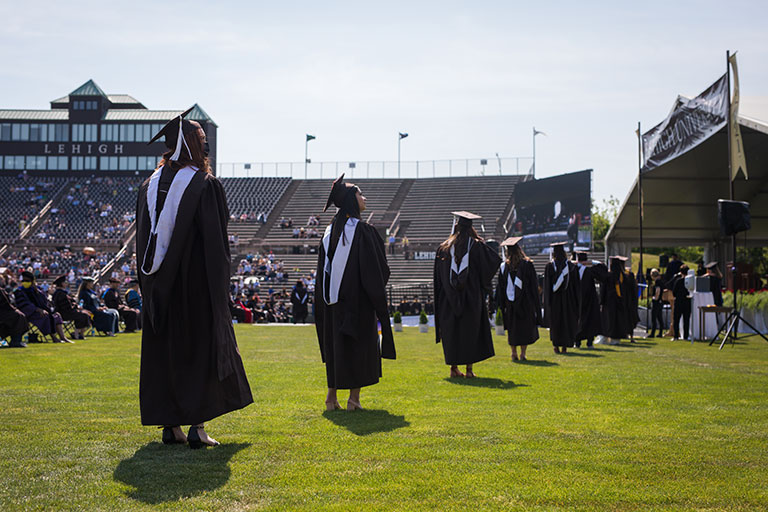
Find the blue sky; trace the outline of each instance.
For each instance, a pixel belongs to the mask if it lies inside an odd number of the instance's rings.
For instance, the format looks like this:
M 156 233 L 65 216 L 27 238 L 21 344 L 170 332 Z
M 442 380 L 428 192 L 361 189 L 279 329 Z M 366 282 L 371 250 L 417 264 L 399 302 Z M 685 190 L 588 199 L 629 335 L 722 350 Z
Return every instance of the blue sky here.
M 743 113 L 768 120 L 768 1 L 626 2 L 287 2 L 14 2 L 3 0 L 0 4 L 0 108 L 46 108 L 49 102 L 92 78 L 108 93 L 129 93 L 151 108 L 183 108 L 197 101 L 219 124 L 219 161 L 302 161 L 305 132 L 317 135 L 310 153 L 314 161 L 396 160 L 396 132 L 411 133 L 403 145 L 403 160 L 531 155 L 531 126 L 548 133 L 537 140 L 537 175 L 541 177 L 593 167 L 593 195 L 599 200 L 612 194 L 623 199 L 636 173 L 636 122 L 648 128 L 664 119 L 677 94 L 696 95 L 725 71 L 725 50 L 739 50 Z

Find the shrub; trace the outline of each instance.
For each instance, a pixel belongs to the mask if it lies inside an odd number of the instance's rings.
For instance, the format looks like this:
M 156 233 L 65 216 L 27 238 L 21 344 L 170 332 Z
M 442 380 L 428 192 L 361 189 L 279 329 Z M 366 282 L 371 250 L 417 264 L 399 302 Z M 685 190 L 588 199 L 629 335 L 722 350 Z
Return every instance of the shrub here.
M 394 324 L 395 323 L 402 323 L 402 317 L 400 312 L 399 311 L 395 311 L 393 317 Z
M 501 308 L 498 308 L 496 313 L 495 320 L 495 325 L 500 326 L 504 325 L 503 324 L 503 316 Z
M 428 322 L 428 318 L 426 313 L 422 308 L 422 310 L 419 317 L 419 323 L 422 324 L 427 324 Z

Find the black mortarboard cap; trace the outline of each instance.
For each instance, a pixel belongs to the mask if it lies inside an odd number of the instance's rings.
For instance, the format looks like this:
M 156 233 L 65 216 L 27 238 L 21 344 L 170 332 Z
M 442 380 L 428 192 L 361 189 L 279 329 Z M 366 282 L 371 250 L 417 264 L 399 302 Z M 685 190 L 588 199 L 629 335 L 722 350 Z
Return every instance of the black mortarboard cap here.
M 56 286 L 57 286 L 61 284 L 66 280 L 67 276 L 68 275 L 64 274 L 58 277 L 53 281 L 53 285 Z
M 518 236 L 516 237 L 509 237 L 507 238 L 499 244 L 501 247 L 505 247 L 509 246 L 509 247 L 517 245 L 523 238 L 522 236 Z
M 140 284 L 139 283 L 138 279 L 131 279 L 129 283 L 131 286 L 136 285 Z
M 28 271 L 22 271 L 21 276 L 22 276 L 22 280 L 34 281 L 34 274 Z
M 714 268 L 718 266 L 718 262 L 717 261 L 713 261 L 708 263 L 705 265 L 705 268 L 710 269 Z
M 120 283 L 120 280 L 116 278 L 110 277 L 108 281 L 111 283 Z
M 472 225 L 472 221 L 482 219 L 480 215 L 465 211 L 455 211 L 450 213 L 456 217 L 457 217 L 457 223 L 461 225 Z
M 169 150 L 175 150 L 174 154 L 170 160 L 178 160 L 181 150 L 183 145 L 189 151 L 184 134 L 189 134 L 196 131 L 197 127 L 183 118 L 195 107 L 193 106 L 169 121 L 153 136 L 147 144 L 151 144 L 165 134 L 165 144 Z
M 323 212 L 327 211 L 330 206 L 334 205 L 339 208 L 342 207 L 346 194 L 350 188 L 354 188 L 356 186 L 348 183 L 344 183 L 343 179 L 346 173 L 342 173 L 333 183 L 328 199 L 324 208 Z
M 581 252 L 577 252 L 576 255 L 577 261 L 582 262 L 583 262 L 587 261 L 588 257 L 586 256 L 588 256 L 586 252 L 580 251 Z
M 569 242 L 554 242 L 556 243 L 552 243 L 551 242 L 550 247 L 564 246 L 563 247 Z
M 614 255 L 609 258 L 610 259 L 617 260 L 622 262 L 626 262 L 628 259 L 627 257 L 620 255 Z

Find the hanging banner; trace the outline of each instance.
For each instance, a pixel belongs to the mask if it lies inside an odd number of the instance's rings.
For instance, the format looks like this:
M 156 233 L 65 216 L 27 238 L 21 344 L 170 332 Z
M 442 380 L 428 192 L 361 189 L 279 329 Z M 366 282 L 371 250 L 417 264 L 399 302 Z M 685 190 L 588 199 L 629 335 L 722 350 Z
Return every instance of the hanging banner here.
M 642 136 L 643 152 L 643 165 L 642 172 L 647 172 L 679 156 L 696 147 L 726 125 L 728 112 L 728 78 L 726 74 L 695 98 L 690 99 L 679 96 L 667 118 Z
M 745 179 L 748 179 L 747 169 L 743 144 L 740 127 L 738 122 L 739 100 L 739 85 L 738 70 L 736 58 L 736 53 L 729 57 L 729 61 L 733 71 L 733 96 L 731 104 L 731 131 L 730 135 L 731 141 L 731 181 L 735 180 L 739 172 L 743 172 Z

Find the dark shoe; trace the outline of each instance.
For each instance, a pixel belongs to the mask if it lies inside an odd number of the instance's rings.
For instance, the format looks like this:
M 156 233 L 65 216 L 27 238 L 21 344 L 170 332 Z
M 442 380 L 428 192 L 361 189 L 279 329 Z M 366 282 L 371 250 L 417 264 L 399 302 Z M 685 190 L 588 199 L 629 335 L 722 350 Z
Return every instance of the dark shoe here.
M 197 449 L 210 446 L 216 446 L 220 444 L 217 441 L 212 445 L 207 444 L 201 440 L 198 430 L 205 428 L 202 426 L 191 426 L 188 433 L 187 438 L 188 443 L 191 449 Z
M 11 344 L 10 343 L 9 348 L 27 348 L 27 344 L 23 342 L 22 342 L 18 344 Z
M 162 438 L 162 442 L 167 445 L 176 444 L 185 444 L 185 442 L 180 440 L 176 438 L 173 431 L 173 427 L 163 427 Z

